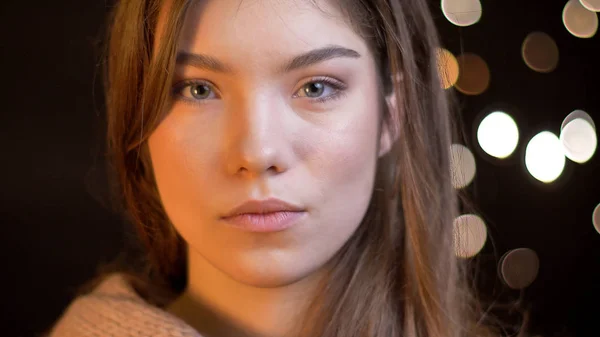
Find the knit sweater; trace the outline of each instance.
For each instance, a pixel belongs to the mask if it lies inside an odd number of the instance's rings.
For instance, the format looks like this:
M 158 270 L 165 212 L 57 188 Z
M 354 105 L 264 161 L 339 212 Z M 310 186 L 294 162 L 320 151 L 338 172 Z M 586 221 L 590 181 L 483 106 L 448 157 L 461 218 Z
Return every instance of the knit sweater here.
M 138 337 L 202 337 L 199 333 L 182 320 L 166 311 L 150 304 L 140 297 L 122 275 L 116 273 L 107 278 L 90 293 L 77 298 L 67 307 L 50 332 L 49 337 Z

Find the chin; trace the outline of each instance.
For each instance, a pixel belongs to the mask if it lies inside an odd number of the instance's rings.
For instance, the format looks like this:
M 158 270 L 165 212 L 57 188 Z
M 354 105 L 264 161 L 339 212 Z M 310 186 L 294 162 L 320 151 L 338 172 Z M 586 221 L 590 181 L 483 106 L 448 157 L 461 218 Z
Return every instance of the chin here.
M 299 277 L 287 277 L 279 275 L 250 275 L 249 277 L 245 276 L 237 280 L 239 282 L 246 285 L 257 288 L 279 288 L 288 286 L 296 283 L 304 278 Z
M 299 282 L 305 280 L 314 278 L 319 270 L 320 265 L 314 265 L 314 260 L 310 266 L 306 266 L 296 260 L 295 263 L 287 262 L 276 262 L 266 263 L 267 259 L 256 263 L 252 261 L 245 263 L 240 263 L 235 266 L 231 264 L 227 266 L 227 270 L 222 270 L 237 282 L 250 286 L 260 288 L 275 288 L 288 286 Z

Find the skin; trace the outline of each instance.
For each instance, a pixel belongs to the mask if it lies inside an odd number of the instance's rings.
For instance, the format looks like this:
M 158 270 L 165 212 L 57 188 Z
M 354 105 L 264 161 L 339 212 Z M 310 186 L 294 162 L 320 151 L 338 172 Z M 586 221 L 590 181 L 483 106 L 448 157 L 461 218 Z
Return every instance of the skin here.
M 264 0 L 256 1 L 199 1 L 187 15 L 178 51 L 211 56 L 225 64 L 233 72 L 225 73 L 184 65 L 178 66 L 174 84 L 187 80 L 206 80 L 208 87 L 192 84 L 175 93 L 175 100 L 167 116 L 150 136 L 149 146 L 160 197 L 170 220 L 189 246 L 189 283 L 184 293 L 167 309 L 206 336 L 283 336 L 299 318 L 318 281 L 323 277 L 327 263 L 355 232 L 366 212 L 373 191 L 377 157 L 390 150 L 387 132 L 379 134 L 377 78 L 375 62 L 365 42 L 341 17 L 334 7 L 326 2 L 318 2 L 325 13 L 309 2 Z M 271 196 L 302 207 L 307 212 L 300 221 L 285 231 L 270 233 L 251 233 L 226 225 L 218 218 L 249 199 L 265 199 Z M 301 53 L 335 44 L 356 51 L 361 57 L 339 57 L 287 72 L 280 72 L 282 66 Z M 335 94 L 336 88 L 320 81 L 324 75 L 344 83 L 343 95 L 321 103 L 315 99 Z M 325 88 L 310 98 L 304 90 L 313 86 L 315 77 Z M 199 96 L 192 95 L 192 89 L 207 89 Z M 167 1 L 162 13 L 170 7 Z M 158 32 L 164 20 L 159 19 Z

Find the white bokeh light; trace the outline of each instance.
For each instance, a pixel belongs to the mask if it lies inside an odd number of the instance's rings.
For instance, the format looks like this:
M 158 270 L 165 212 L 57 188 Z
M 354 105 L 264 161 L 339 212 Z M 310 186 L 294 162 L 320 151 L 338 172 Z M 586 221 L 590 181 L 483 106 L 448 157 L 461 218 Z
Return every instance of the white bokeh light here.
M 496 111 L 491 113 L 484 118 L 478 126 L 477 137 L 479 144 L 485 153 L 497 158 L 505 158 L 509 156 L 514 152 L 519 140 L 519 131 L 515 121 L 512 117 L 505 113 L 500 111 Z
M 456 257 L 469 258 L 478 254 L 485 244 L 487 237 L 487 229 L 484 221 L 479 216 L 471 214 L 466 214 L 458 217 L 453 221 L 454 237 L 454 246 Z
M 482 15 L 482 8 L 480 0 L 442 0 L 441 5 L 442 11 L 445 17 L 453 24 L 459 26 L 469 26 L 478 22 Z
M 580 118 L 576 118 L 562 127 L 560 138 L 564 151 L 566 157 L 575 162 L 580 163 L 584 163 L 591 159 L 596 150 L 597 144 L 597 140 L 596 131 L 593 125 L 589 123 L 586 119 Z
M 590 38 L 594 36 L 598 29 L 598 17 L 596 13 L 588 9 L 578 0 L 569 0 L 564 7 L 562 17 L 564 25 L 569 32 L 573 35 L 580 38 Z
M 554 134 L 548 131 L 542 131 L 533 137 L 529 142 L 526 148 L 525 157 L 525 163 L 528 171 L 534 178 L 545 183 L 549 183 L 557 179 L 563 171 L 565 164 L 565 157 L 561 143 L 558 137 Z
M 463 188 L 470 184 L 474 177 L 476 172 L 476 168 L 475 159 L 471 151 L 463 145 L 459 144 L 451 144 L 451 162 L 452 184 L 454 188 L 458 189 Z
M 600 10 L 600 0 L 580 0 L 580 2 L 582 5 L 582 6 L 591 11 L 599 12 Z
M 584 119 L 585 120 L 592 125 L 593 128 L 596 129 L 595 123 L 594 122 L 590 115 L 586 112 L 582 110 L 578 109 L 576 109 L 567 115 L 563 121 L 561 125 L 561 131 L 565 126 L 565 125 L 574 120 L 578 118 Z

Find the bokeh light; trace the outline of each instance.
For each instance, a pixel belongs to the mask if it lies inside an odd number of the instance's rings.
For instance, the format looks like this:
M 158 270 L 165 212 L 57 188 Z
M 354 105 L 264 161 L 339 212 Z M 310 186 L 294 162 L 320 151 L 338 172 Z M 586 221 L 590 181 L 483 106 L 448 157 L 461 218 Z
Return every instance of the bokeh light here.
M 598 204 L 593 211 L 592 220 L 594 227 L 599 234 L 600 232 L 600 204 Z
M 456 256 L 462 258 L 469 258 L 478 254 L 485 244 L 487 237 L 487 229 L 483 219 L 476 215 L 470 214 L 465 214 L 456 218 L 453 223 L 454 235 L 454 247 Z
M 441 5 L 442 11 L 447 20 L 457 26 L 469 26 L 478 22 L 482 15 L 482 8 L 480 0 L 442 0 Z
M 507 252 L 501 259 L 499 266 L 499 271 L 501 279 L 512 289 L 523 289 L 532 284 L 537 277 L 539 270 L 539 258 L 534 250 L 527 248 L 518 248 Z
M 455 56 L 448 50 L 443 48 L 439 48 L 437 55 L 437 62 L 440 76 L 440 80 L 444 89 L 447 89 L 453 86 L 456 82 L 458 78 L 459 74 L 459 66 Z
M 536 179 L 545 183 L 549 183 L 557 179 L 563 171 L 565 164 L 565 158 L 561 142 L 556 135 L 548 131 L 543 131 L 534 136 L 529 142 L 526 148 L 525 157 L 525 162 L 528 172 Z
M 590 38 L 594 36 L 598 28 L 598 17 L 596 13 L 584 7 L 579 0 L 569 0 L 566 4 L 563 10 L 563 22 L 567 30 L 573 35 L 580 38 Z
M 566 117 L 561 126 L 561 131 L 560 138 L 563 148 L 566 157 L 575 162 L 580 163 L 584 163 L 591 159 L 597 148 L 597 138 L 595 125 L 591 117 L 585 111 L 579 110 L 575 110 Z
M 491 156 L 498 158 L 505 158 L 509 156 L 514 152 L 519 140 L 519 131 L 516 123 L 512 117 L 506 113 L 501 111 L 497 111 L 489 114 L 482 120 L 477 129 L 477 139 L 481 149 Z
M 575 119 L 566 125 L 562 130 L 560 137 L 566 157 L 575 162 L 580 163 L 584 163 L 591 159 L 597 147 L 597 139 L 595 130 L 585 119 Z
M 459 75 L 454 87 L 462 93 L 468 95 L 478 95 L 484 92 L 488 88 L 490 81 L 490 72 L 487 63 L 479 56 L 473 53 L 465 53 L 458 56 L 457 60 L 459 68 Z
M 587 9 L 591 11 L 599 12 L 600 10 L 600 0 L 580 0 L 581 5 Z
M 559 49 L 554 39 L 544 32 L 531 32 L 525 39 L 522 46 L 522 56 L 527 66 L 533 70 L 538 72 L 545 73 L 551 72 L 557 67 L 559 59 Z
M 463 145 L 459 144 L 451 144 L 451 162 L 452 184 L 456 189 L 464 188 L 470 184 L 474 177 L 476 172 L 476 168 L 475 159 L 471 151 Z
M 563 121 L 562 126 L 561 124 L 561 129 L 565 127 L 566 124 L 578 118 L 586 120 L 595 130 L 595 124 L 593 120 L 590 115 L 586 112 L 582 110 L 578 109 L 576 109 L 567 115 Z

